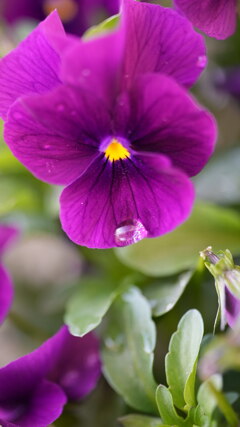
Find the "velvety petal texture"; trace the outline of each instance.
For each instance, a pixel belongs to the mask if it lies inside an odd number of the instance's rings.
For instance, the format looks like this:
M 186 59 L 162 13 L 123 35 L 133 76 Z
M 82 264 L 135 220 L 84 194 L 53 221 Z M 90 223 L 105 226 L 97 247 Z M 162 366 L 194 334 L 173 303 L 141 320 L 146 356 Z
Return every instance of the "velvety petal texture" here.
M 236 24 L 237 0 L 174 0 L 176 5 L 178 9 L 186 15 L 186 16 L 193 24 L 195 26 L 210 36 L 219 39 L 224 39 L 232 35 L 235 30 Z
M 37 177 L 49 183 L 66 185 L 60 200 L 61 209 L 60 216 L 63 228 L 70 238 L 75 242 L 89 247 L 106 248 L 131 244 L 145 237 L 155 237 L 172 230 L 184 221 L 190 214 L 194 198 L 193 186 L 189 178 L 201 170 L 212 153 L 216 137 L 215 121 L 193 99 L 182 86 L 189 86 L 194 83 L 206 63 L 204 39 L 194 31 L 190 23 L 176 12 L 159 6 L 130 0 L 123 0 L 119 27 L 113 32 L 88 41 L 72 39 L 66 43 L 62 36 L 51 40 L 58 52 L 63 42 L 58 75 L 62 81 L 41 94 L 23 93 L 10 108 L 4 134 L 6 141 L 16 157 Z
M 0 263 L 0 323 L 2 323 L 8 313 L 12 303 L 13 297 L 13 287 L 11 279 L 8 272 L 4 268 Z M 7 249 L 8 245 L 18 236 L 18 231 L 16 228 L 6 225 L 0 225 L 0 258 Z
M 60 64 L 60 57 L 54 48 L 51 39 L 52 34 L 54 39 L 58 33 L 64 38 L 64 31 L 60 19 L 55 11 L 44 21 L 15 49 L 0 61 L 0 117 L 6 120 L 9 107 L 21 96 L 30 93 L 42 93 L 46 92 L 60 84 L 60 81 L 58 76 Z
M 99 348 L 97 339 L 90 333 L 83 338 L 77 338 L 70 335 L 66 327 L 62 327 L 58 333 L 44 343 L 43 345 L 33 352 L 19 359 L 0 369 L 0 418 L 4 423 L 9 422 L 16 426 L 27 426 L 42 427 L 51 423 L 60 416 L 64 406 L 68 399 L 77 399 L 86 396 L 95 386 L 100 374 Z
M 47 14 L 56 8 L 64 24 L 66 31 L 80 35 L 81 35 L 91 26 L 95 25 L 105 18 L 117 13 L 119 9 L 119 0 L 33 0 L 1 0 L 0 11 L 2 16 L 6 19 L 8 23 L 14 23 L 17 21 L 29 18 L 39 21 L 44 20 Z
M 196 81 L 207 64 L 206 49 L 203 37 L 199 34 L 193 31 L 191 23 L 186 19 L 174 11 L 157 5 L 131 0 L 123 0 L 122 9 L 122 19 L 126 34 L 126 49 L 124 59 L 124 83 L 128 85 L 132 82 L 137 74 L 148 72 L 160 72 L 174 77 L 178 82 L 187 87 L 192 86 Z

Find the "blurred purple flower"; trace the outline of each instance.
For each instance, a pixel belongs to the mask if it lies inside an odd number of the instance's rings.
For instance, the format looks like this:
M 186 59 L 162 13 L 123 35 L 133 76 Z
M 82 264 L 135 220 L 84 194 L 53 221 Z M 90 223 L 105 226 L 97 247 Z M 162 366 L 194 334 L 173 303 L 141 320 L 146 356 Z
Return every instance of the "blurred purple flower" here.
M 90 333 L 82 338 L 73 337 L 68 331 L 66 327 L 62 327 L 55 335 L 45 342 L 36 350 L 12 362 L 8 365 L 0 369 L 0 424 L 4 427 L 10 427 L 14 426 L 19 427 L 43 427 L 49 425 L 60 416 L 66 401 L 71 400 L 82 399 L 95 387 L 100 375 L 101 368 L 99 356 L 99 350 L 98 341 L 94 335 Z
M 0 10 L 3 17 L 10 24 L 22 19 L 32 18 L 38 21 L 42 21 L 49 13 L 55 9 L 57 9 L 67 32 L 81 35 L 90 27 L 97 24 L 102 20 L 114 14 L 118 13 L 119 9 L 119 0 L 1 0 Z
M 195 26 L 210 36 L 219 39 L 224 39 L 230 36 L 234 33 L 236 25 L 237 0 L 174 0 L 178 10 L 185 14 L 185 15 L 193 24 Z
M 8 312 L 12 303 L 13 295 L 13 288 L 11 279 L 8 273 L 0 263 L 0 323 L 2 323 Z M 18 235 L 18 231 L 13 227 L 5 225 L 0 225 L 0 255 L 1 259 L 9 243 Z
M 214 76 L 214 82 L 216 87 L 221 90 L 232 95 L 233 96 L 239 101 L 240 101 L 240 67 L 236 65 L 236 67 L 227 68 L 223 70 L 219 70 Z
M 215 284 L 219 301 L 219 309 L 221 320 L 221 329 L 225 329 L 226 323 L 233 328 L 240 318 L 240 267 L 234 265 L 233 258 L 229 250 L 221 251 L 216 254 L 212 252 L 212 248 L 208 247 L 203 251 L 200 254 L 205 261 L 205 265 L 208 269 L 215 279 Z
M 189 87 L 195 82 L 206 64 L 206 53 L 203 37 L 193 31 L 190 23 L 174 11 L 155 5 L 129 0 L 124 0 L 120 27 L 116 32 L 85 42 L 65 35 L 55 12 L 11 53 L 0 61 L 0 114 L 7 121 L 4 138 L 15 155 L 38 178 L 47 182 L 66 186 L 61 197 L 61 221 L 64 230 L 74 242 L 90 247 L 105 248 L 130 244 L 146 237 L 155 237 L 172 230 L 186 219 L 191 212 L 194 196 L 193 186 L 189 178 L 202 170 L 213 150 L 216 134 L 215 124 L 211 116 L 199 107 L 183 86 Z

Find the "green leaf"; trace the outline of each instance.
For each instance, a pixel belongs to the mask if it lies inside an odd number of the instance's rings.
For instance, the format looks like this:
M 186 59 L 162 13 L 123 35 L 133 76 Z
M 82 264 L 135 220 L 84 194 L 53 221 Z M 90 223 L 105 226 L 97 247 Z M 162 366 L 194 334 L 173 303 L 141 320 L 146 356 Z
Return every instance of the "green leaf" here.
M 178 415 L 176 411 L 173 403 L 173 399 L 169 389 L 162 385 L 159 385 L 156 392 L 156 399 L 160 415 L 163 422 L 172 426 L 175 426 L 180 427 L 185 425 L 184 420 L 183 418 Z
M 69 328 L 71 333 L 76 336 L 82 336 L 89 332 L 98 326 L 109 308 L 111 304 L 121 290 L 121 286 L 109 281 L 106 279 L 102 280 L 96 279 L 86 279 L 81 282 L 79 288 L 76 293 L 73 294 L 67 305 L 65 317 L 64 319 Z
M 86 39 L 90 39 L 91 38 L 96 37 L 103 34 L 114 30 L 118 24 L 119 22 L 119 16 L 118 14 L 108 18 L 99 24 L 88 29 L 85 33 L 83 37 Z
M 120 423 L 125 427 L 164 427 L 164 426 L 159 418 L 155 418 L 139 415 L 128 415 L 119 419 Z
M 152 312 L 153 316 L 157 317 L 162 315 L 166 313 L 172 309 L 178 301 L 183 293 L 191 278 L 194 272 L 190 271 L 170 278 L 165 278 L 158 281 L 147 287 L 143 290 L 144 294 L 150 302 L 152 308 Z
M 166 357 L 165 361 L 167 382 L 173 397 L 174 404 L 180 409 L 186 410 L 190 407 L 195 405 L 195 383 L 196 365 L 203 334 L 203 322 L 200 313 L 196 310 L 189 310 L 182 318 L 179 323 L 177 331 L 172 336 L 169 347 L 169 352 Z
M 153 351 L 155 347 L 156 339 L 156 331 L 155 326 L 151 318 L 151 311 L 148 303 L 141 293 L 138 288 L 132 287 L 128 291 L 117 298 L 110 311 L 110 317 L 108 327 L 104 339 L 105 346 L 102 353 L 104 366 L 103 367 L 105 375 L 112 386 L 124 399 L 129 405 L 135 408 L 148 413 L 157 413 L 155 398 L 155 391 L 157 386 L 154 380 L 152 372 L 153 358 Z
M 194 269 L 197 264 L 199 256 L 199 251 L 210 245 L 217 251 L 222 249 L 222 244 L 230 250 L 235 255 L 240 253 L 240 215 L 232 210 L 205 203 L 198 202 L 195 207 L 190 219 L 174 231 L 158 238 L 152 239 L 146 239 L 134 245 L 123 248 L 117 248 L 115 251 L 120 260 L 125 264 L 142 272 L 151 276 L 165 276 L 175 274 L 181 271 L 186 270 Z
M 203 383 L 201 385 L 198 391 L 197 398 L 197 400 L 204 414 L 211 418 L 212 414 L 214 410 L 217 405 L 217 401 L 209 386 L 209 381 L 214 384 L 214 385 L 217 390 L 221 390 L 222 388 L 222 376 L 217 374 L 211 377 Z

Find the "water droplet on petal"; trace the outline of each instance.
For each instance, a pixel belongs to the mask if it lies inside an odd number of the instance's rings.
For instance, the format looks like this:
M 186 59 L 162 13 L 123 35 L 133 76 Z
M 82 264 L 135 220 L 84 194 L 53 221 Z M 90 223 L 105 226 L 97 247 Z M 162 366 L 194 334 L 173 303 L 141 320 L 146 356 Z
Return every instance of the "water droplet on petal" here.
M 45 144 L 43 147 L 45 151 L 46 150 L 50 149 L 50 145 L 49 144 Z
M 200 68 L 204 68 L 207 64 L 207 56 L 205 55 L 201 55 L 203 56 L 199 56 L 197 60 L 197 66 Z
M 57 105 L 57 110 L 58 112 L 62 112 L 66 109 L 65 108 L 64 104 L 61 103 Z
M 118 226 L 115 231 L 115 241 L 118 246 L 126 246 L 137 242 L 141 240 L 146 237 L 147 237 L 147 231 L 143 225 L 139 220 L 127 220 L 129 221 L 125 221 Z

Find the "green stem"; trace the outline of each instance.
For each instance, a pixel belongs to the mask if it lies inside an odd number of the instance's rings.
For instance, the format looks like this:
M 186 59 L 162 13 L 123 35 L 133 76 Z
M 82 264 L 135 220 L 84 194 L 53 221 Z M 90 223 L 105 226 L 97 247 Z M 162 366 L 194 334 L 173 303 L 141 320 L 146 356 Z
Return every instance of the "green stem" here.
M 230 427 L 238 427 L 238 417 L 234 410 L 233 409 L 224 395 L 221 391 L 217 390 L 213 383 L 209 380 L 209 387 L 215 398 L 219 407 L 219 408 L 225 417 L 228 422 Z

